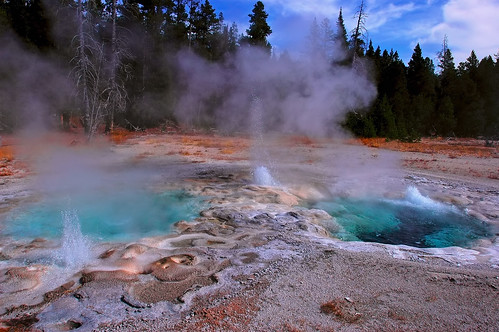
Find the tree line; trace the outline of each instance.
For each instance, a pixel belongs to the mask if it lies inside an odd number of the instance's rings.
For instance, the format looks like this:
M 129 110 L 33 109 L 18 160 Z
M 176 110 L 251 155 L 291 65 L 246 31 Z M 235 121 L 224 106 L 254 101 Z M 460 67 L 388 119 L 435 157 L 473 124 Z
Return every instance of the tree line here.
M 271 47 L 266 38 L 272 31 L 266 21 L 268 16 L 261 1 L 256 2 L 253 11 L 249 15 L 250 25 L 245 34 L 239 34 L 237 24 L 226 24 L 222 13 L 217 14 L 209 0 L 95 0 L 56 0 L 52 1 L 32 0 L 1 0 L 0 5 L 0 36 L 15 35 L 28 53 L 43 56 L 67 72 L 75 91 L 71 103 L 57 110 L 66 128 L 70 125 L 70 119 L 78 115 L 89 137 L 95 134 L 99 126 L 105 125 L 107 130 L 111 130 L 115 123 L 133 128 L 141 128 L 157 126 L 166 121 L 176 121 L 173 112 L 178 94 L 182 87 L 177 84 L 178 71 L 174 62 L 175 55 L 181 50 L 188 50 L 209 61 L 216 62 L 226 62 L 239 48 L 247 45 L 261 48 L 270 54 Z M 10 105 L 0 105 L 0 130 L 12 130 L 22 126 L 26 120 Z M 6 64 L 0 71 L 5 73 L 0 78 L 0 87 L 8 87 L 18 75 Z M 14 53 L 20 49 L 16 46 L 4 51 Z M 24 62 L 20 67 L 28 66 Z
M 350 112 L 344 124 L 357 135 L 367 137 L 384 137 L 392 139 L 414 140 L 422 136 L 431 136 L 484 137 L 497 139 L 499 135 L 499 67 L 498 55 L 493 59 L 490 55 L 479 61 L 473 50 L 467 59 L 456 67 L 451 51 L 444 40 L 442 51 L 438 55 L 437 69 L 431 59 L 423 56 L 421 46 L 417 44 L 407 67 L 394 50 L 381 52 L 379 47 L 374 49 L 371 42 L 363 55 L 371 61 L 373 78 L 377 83 L 378 97 L 366 112 Z
M 71 99 L 60 104 L 55 111 L 62 120 L 62 127 L 69 128 L 71 118 L 79 117 L 89 137 L 95 134 L 100 126 L 111 131 L 116 124 L 134 129 L 158 126 L 168 122 L 176 122 L 175 109 L 183 87 L 178 79 L 179 73 L 174 58 L 179 52 L 187 50 L 210 62 L 231 66 L 232 56 L 245 47 L 256 47 L 264 50 L 272 61 L 288 61 L 288 54 L 274 55 L 267 37 L 273 32 L 267 22 L 268 15 L 261 1 L 257 1 L 249 15 L 249 28 L 241 34 L 236 24 L 226 23 L 222 13 L 218 13 L 208 0 L 0 0 L 0 35 L 15 35 L 30 53 L 44 56 L 64 71 L 74 87 Z M 395 51 L 384 51 L 365 40 L 365 8 L 363 0 L 356 15 L 356 25 L 349 35 L 345 26 L 341 10 L 334 26 L 326 19 L 319 23 L 314 21 L 310 32 L 307 56 L 322 57 L 334 67 L 341 66 L 359 67 L 368 72 L 378 91 L 377 97 L 368 109 L 351 109 L 342 125 L 358 136 L 413 140 L 427 135 L 483 136 L 492 137 L 499 133 L 498 89 L 499 85 L 499 59 L 489 56 L 479 61 L 473 51 L 465 62 L 455 65 L 451 51 L 445 42 L 436 67 L 430 58 L 423 56 L 421 47 L 417 45 L 407 67 Z M 0 130 L 14 130 L 27 121 L 12 107 L 0 104 Z M 0 86 L 7 86 L 12 75 L 5 67 L 0 69 L 5 74 L 0 77 Z

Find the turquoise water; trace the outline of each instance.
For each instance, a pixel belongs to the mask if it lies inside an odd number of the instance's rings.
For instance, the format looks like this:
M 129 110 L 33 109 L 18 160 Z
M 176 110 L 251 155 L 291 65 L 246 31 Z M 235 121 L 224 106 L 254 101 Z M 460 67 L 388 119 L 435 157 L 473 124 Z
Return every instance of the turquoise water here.
M 491 236 L 489 227 L 481 221 L 468 215 L 456 207 L 434 201 L 422 195 L 414 187 L 410 187 L 403 199 L 393 200 L 374 198 L 340 198 L 328 201 L 316 202 L 313 206 L 326 211 L 333 216 L 341 227 L 340 231 L 332 235 L 347 241 L 357 241 L 376 242 L 390 244 L 403 244 L 418 247 L 447 247 L 451 246 L 470 247 L 475 240 Z
M 17 208 L 4 218 L 4 226 L 1 231 L 2 234 L 16 238 L 60 238 L 64 230 L 63 211 L 72 211 L 79 220 L 82 234 L 90 239 L 100 241 L 125 241 L 137 239 L 143 237 L 170 233 L 173 224 L 180 220 L 191 220 L 198 216 L 203 207 L 203 198 L 192 196 L 182 191 L 172 191 L 160 193 L 155 193 L 144 190 L 123 190 L 103 191 L 84 194 L 75 194 L 61 198 L 46 198 L 39 202 Z

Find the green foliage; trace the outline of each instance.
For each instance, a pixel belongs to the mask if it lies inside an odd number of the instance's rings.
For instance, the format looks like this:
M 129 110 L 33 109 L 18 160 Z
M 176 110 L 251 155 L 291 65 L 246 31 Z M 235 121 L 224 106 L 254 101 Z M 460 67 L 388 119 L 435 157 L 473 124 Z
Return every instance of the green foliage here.
M 252 13 L 248 15 L 250 18 L 250 27 L 246 30 L 247 36 L 244 41 L 253 46 L 257 46 L 262 48 L 266 50 L 270 54 L 272 48 L 270 44 L 267 40 L 267 37 L 273 32 L 267 22 L 268 14 L 265 12 L 264 5 L 260 0 L 254 6 Z
M 345 54 L 348 50 L 348 42 L 347 33 L 344 21 L 342 12 L 342 8 L 340 6 L 340 9 L 338 17 L 336 24 L 336 33 L 334 34 L 334 38 L 335 42 L 339 47 Z
M 398 137 L 398 135 L 395 118 L 393 113 L 392 108 L 386 96 L 385 95 L 382 99 L 377 101 L 374 108 L 374 113 L 376 117 L 378 128 L 377 132 L 379 136 L 384 137 L 391 139 L 394 139 Z
M 456 122 L 454 114 L 454 106 L 450 97 L 445 95 L 440 101 L 437 112 L 436 127 L 437 133 L 442 136 L 447 136 L 451 135 L 454 131 L 455 126 Z
M 176 121 L 174 110 L 185 87 L 179 84 L 179 70 L 174 60 L 179 52 L 190 51 L 219 66 L 231 66 L 230 55 L 237 53 L 241 45 L 260 46 L 270 54 L 271 46 L 267 37 L 273 32 L 267 22 L 268 16 L 262 1 L 257 1 L 249 17 L 249 26 L 244 36 L 240 36 L 237 25 L 225 23 L 223 15 L 217 12 L 209 0 L 118 0 L 116 20 L 112 20 L 113 0 L 82 0 L 85 24 L 84 35 L 90 39 L 85 45 L 85 55 L 100 75 L 98 95 L 112 112 L 119 108 L 125 108 L 123 113 L 116 112 L 116 122 L 136 128 L 155 126 L 166 121 Z M 362 0 L 354 29 L 349 39 L 341 8 L 336 22 L 332 24 L 326 19 L 320 22 L 314 21 L 309 38 L 311 55 L 324 57 L 334 66 L 352 66 L 354 55 L 359 61 L 377 87 L 378 96 L 366 110 L 353 110 L 346 117 L 343 125 L 356 135 L 368 137 L 382 136 L 391 139 L 414 141 L 425 135 L 485 136 L 493 140 L 499 133 L 499 58 L 489 57 L 479 60 L 473 50 L 465 62 L 456 65 L 446 41 L 438 57 L 437 69 L 430 58 L 424 56 L 420 44 L 416 45 L 408 65 L 404 64 L 395 50 L 382 50 L 379 46 L 375 48 L 372 41 L 365 47 L 363 36 L 364 32 L 365 6 Z M 77 1 L 73 0 L 48 1 L 40 0 L 0 0 L 0 34 L 15 34 L 29 52 L 36 54 L 49 54 L 58 67 L 70 71 L 69 64 L 73 66 L 79 32 L 76 16 Z M 7 121 L 13 128 L 21 121 L 15 110 L 10 111 L 3 106 L 0 116 L 0 126 Z M 215 109 L 224 103 L 223 96 L 219 95 L 205 101 L 209 108 Z M 66 117 L 84 108 L 72 105 L 63 110 L 55 109 Z M 208 113 L 204 118 L 199 118 L 193 125 L 210 126 L 213 120 Z M 282 53 L 278 61 L 293 62 L 286 53 Z M 7 84 L 9 77 L 4 74 L 1 81 Z M 277 84 L 285 96 L 286 86 Z

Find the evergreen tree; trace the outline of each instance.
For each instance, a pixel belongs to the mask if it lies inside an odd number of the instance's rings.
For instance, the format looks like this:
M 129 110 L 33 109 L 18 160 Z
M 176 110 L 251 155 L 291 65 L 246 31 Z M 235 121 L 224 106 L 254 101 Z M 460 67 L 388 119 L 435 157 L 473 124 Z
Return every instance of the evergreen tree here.
M 7 14 L 8 8 L 8 4 L 4 1 L 0 1 L 0 34 L 2 34 L 7 31 L 9 25 L 8 12 Z
M 333 58 L 335 49 L 334 48 L 334 34 L 330 22 L 328 18 L 324 18 L 321 23 L 320 26 L 320 35 L 319 42 L 324 52 L 325 56 L 328 60 L 332 60 Z
M 369 40 L 369 44 L 365 55 L 367 55 L 365 56 L 371 59 L 374 59 L 375 57 L 375 51 L 372 42 L 372 40 Z
M 310 32 L 308 38 L 309 49 L 309 53 L 313 55 L 317 54 L 321 55 L 323 51 L 320 44 L 320 29 L 316 17 L 314 17 L 310 28 Z
M 386 95 L 379 99 L 378 99 L 374 106 L 374 110 L 372 113 L 372 115 L 378 136 L 385 137 L 390 139 L 394 139 L 398 137 L 398 135 L 395 118 L 392 109 L 391 105 Z
M 416 136 L 427 135 L 434 131 L 434 127 L 432 122 L 435 112 L 436 86 L 436 82 L 433 63 L 428 57 L 424 58 L 419 44 L 417 44 L 408 66 L 407 75 L 407 84 L 409 93 L 411 97 L 411 104 L 406 119 L 407 128 L 409 132 Z
M 165 15 L 165 37 L 169 44 L 176 49 L 180 49 L 182 47 L 187 45 L 188 31 L 188 14 L 186 11 L 186 0 L 171 0 L 167 4 Z
M 479 63 L 474 51 L 473 50 L 465 62 L 460 63 L 458 68 L 459 84 L 454 102 L 457 121 L 456 130 L 459 136 L 475 137 L 484 132 L 485 120 L 484 102 L 480 95 L 478 84 L 478 69 Z
M 437 131 L 440 135 L 445 136 L 451 135 L 454 131 L 455 126 L 456 122 L 454 114 L 454 107 L 453 103 L 451 99 L 447 94 L 439 99 L 439 103 L 437 111 L 436 127 Z
M 49 20 L 44 6 L 41 0 L 32 0 L 28 8 L 28 19 L 27 37 L 29 41 L 33 44 L 39 49 L 43 51 L 47 51 L 54 46 L 50 36 L 51 34 L 51 28 Z
M 346 48 L 348 44 L 347 33 L 342 13 L 342 7 L 340 7 L 340 9 L 336 25 L 336 28 L 335 41 L 340 43 L 341 44 Z
M 234 21 L 228 30 L 228 52 L 232 54 L 236 52 L 238 48 L 239 44 L 239 37 L 238 27 L 237 25 Z
M 368 49 L 367 56 L 374 60 L 375 70 L 375 77 L 378 84 L 378 97 L 370 112 L 373 113 L 373 118 L 376 122 L 375 124 L 378 129 L 378 134 L 390 138 L 407 138 L 408 134 L 406 128 L 405 113 L 410 102 L 409 94 L 407 90 L 406 69 L 405 65 L 399 57 L 397 52 L 385 50 L 382 55 L 379 46 L 374 51 L 372 45 Z
M 319 26 L 315 17 L 310 28 L 309 39 L 309 52 L 312 58 L 318 58 L 328 60 L 332 59 L 333 49 L 333 33 L 328 19 L 327 18 L 322 21 Z
M 214 56 L 214 52 L 215 34 L 220 31 L 220 20 L 217 16 L 214 9 L 209 1 L 210 0 L 205 0 L 205 2 L 199 6 L 199 11 L 195 11 L 192 21 L 192 25 L 193 47 L 198 53 L 208 59 L 212 60 Z
M 251 18 L 249 19 L 250 25 L 246 32 L 248 36 L 242 40 L 253 46 L 257 46 L 263 48 L 270 54 L 272 47 L 266 38 L 273 32 L 267 22 L 268 14 L 265 12 L 264 5 L 260 0 L 254 6 L 251 14 L 247 15 Z
M 439 67 L 441 70 L 439 77 L 440 79 L 440 83 L 443 95 L 448 95 L 452 96 L 453 94 L 454 85 L 456 84 L 457 74 L 451 50 L 447 48 L 444 54 L 439 57 Z
M 435 120 L 437 133 L 441 135 L 448 135 L 453 133 L 455 128 L 456 123 L 454 111 L 454 105 L 453 100 L 457 100 L 458 87 L 457 74 L 451 50 L 447 46 L 447 39 L 444 37 L 443 47 L 441 52 L 439 52 L 439 65 L 440 70 L 439 79 L 439 86 L 438 105 Z
M 337 53 L 333 55 L 333 61 L 338 64 L 342 65 L 346 65 L 349 61 L 349 55 L 347 33 L 344 21 L 342 11 L 341 6 L 336 24 L 336 32 L 334 35 L 334 42 L 336 46 Z
M 472 50 L 470 55 L 464 63 L 464 67 L 466 71 L 470 72 L 469 73 L 472 77 L 474 79 L 476 78 L 477 70 L 479 65 L 479 61 L 474 51 L 475 50 Z
M 498 98 L 499 94 L 499 78 L 497 74 L 497 65 L 493 62 L 491 55 L 481 60 L 478 67 L 477 80 L 477 86 L 484 104 L 484 125 L 483 132 L 479 134 L 494 139 L 494 136 L 499 136 L 499 102 Z M 495 138 L 499 140 L 499 137 Z

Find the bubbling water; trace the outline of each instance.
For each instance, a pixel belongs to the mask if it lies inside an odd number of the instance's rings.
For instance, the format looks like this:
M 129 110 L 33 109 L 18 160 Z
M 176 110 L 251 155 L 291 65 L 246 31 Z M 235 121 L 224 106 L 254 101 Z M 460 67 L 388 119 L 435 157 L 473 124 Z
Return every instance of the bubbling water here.
M 406 191 L 405 198 L 401 203 L 406 204 L 413 205 L 420 208 L 432 210 L 437 211 L 445 211 L 452 210 L 457 212 L 457 209 L 451 205 L 438 202 L 428 197 L 421 194 L 417 188 L 413 186 L 409 186 Z M 397 201 L 392 201 L 395 203 Z
M 274 179 L 270 173 L 270 172 L 267 167 L 263 166 L 259 166 L 255 168 L 254 173 L 254 180 L 255 184 L 263 186 L 279 186 L 279 183 Z
M 61 214 L 63 221 L 63 230 L 61 248 L 55 253 L 55 257 L 56 262 L 66 267 L 71 268 L 81 267 L 91 259 L 91 242 L 81 231 L 80 221 L 76 210 L 63 210 Z
M 488 226 L 482 222 L 468 215 L 453 205 L 437 202 L 428 197 L 423 195 L 414 187 L 409 187 L 404 198 L 396 200 L 371 197 L 357 198 L 339 198 L 328 201 L 317 202 L 312 206 L 324 210 L 334 217 L 340 226 L 339 231 L 333 234 L 339 238 L 348 241 L 357 241 L 376 242 L 390 244 L 403 244 L 418 247 L 447 247 L 451 246 L 470 247 L 475 240 L 490 236 L 490 231 Z
M 145 237 L 167 234 L 171 233 L 173 224 L 180 220 L 191 220 L 198 216 L 199 212 L 205 205 L 202 197 L 196 197 L 182 191 L 169 191 L 158 193 L 136 189 L 119 188 L 112 190 L 104 190 L 87 193 L 74 193 L 68 205 L 64 198 L 56 197 L 47 197 L 37 202 L 18 207 L 0 220 L 3 224 L 0 234 L 9 236 L 15 239 L 24 238 L 40 238 L 57 239 L 66 238 L 67 248 L 76 247 L 84 242 L 80 240 L 72 243 L 71 236 L 79 240 L 81 232 L 94 241 L 132 241 Z M 63 211 L 63 219 L 61 224 L 61 211 Z
M 279 184 L 271 174 L 270 169 L 273 169 L 272 165 L 273 165 L 272 159 L 266 145 L 266 140 L 264 139 L 264 135 L 263 106 L 262 101 L 255 93 L 252 98 L 251 107 L 251 129 L 253 138 L 252 153 L 252 158 L 254 159 L 255 165 L 253 172 L 253 179 L 255 184 L 263 186 L 279 186 Z

